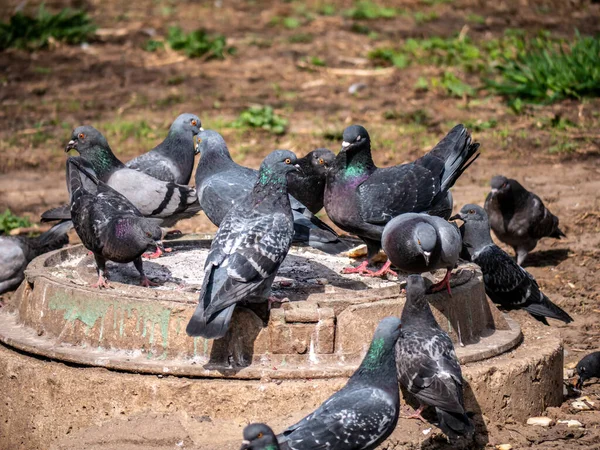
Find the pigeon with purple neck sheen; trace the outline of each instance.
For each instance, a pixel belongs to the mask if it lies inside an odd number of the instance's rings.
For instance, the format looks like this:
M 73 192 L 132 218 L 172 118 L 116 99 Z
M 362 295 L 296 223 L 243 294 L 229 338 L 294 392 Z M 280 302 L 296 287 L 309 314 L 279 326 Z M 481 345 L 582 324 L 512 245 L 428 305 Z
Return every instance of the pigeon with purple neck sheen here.
M 205 130 L 199 134 L 201 158 L 196 171 L 195 178 L 200 205 L 213 224 L 219 226 L 229 210 L 247 197 L 255 185 L 258 175 L 258 171 L 240 165 L 233 161 L 224 139 L 218 132 L 211 130 Z M 327 253 L 334 254 L 349 250 L 353 245 L 341 239 L 334 230 L 311 213 L 306 206 L 290 195 L 290 201 L 294 222 L 294 243 L 298 244 L 307 245 Z
M 312 151 L 298 161 L 301 171 L 288 174 L 288 192 L 301 203 L 307 207 L 312 214 L 317 214 L 323 207 L 323 199 L 327 172 L 335 159 L 335 155 L 331 150 L 324 148 L 319 148 Z
M 161 143 L 151 150 L 127 162 L 126 166 L 144 173 L 163 181 L 185 185 L 189 183 L 194 166 L 194 160 L 197 152 L 196 145 L 196 136 L 202 130 L 200 118 L 193 114 L 185 113 L 178 116 L 172 124 L 166 137 Z
M 227 333 L 236 304 L 263 302 L 268 299 L 273 281 L 281 264 L 289 251 L 294 233 L 294 223 L 287 188 L 287 174 L 298 169 L 295 153 L 285 150 L 276 150 L 267 156 L 261 165 L 258 177 L 249 196 L 230 209 L 224 217 L 214 238 L 204 266 L 205 273 L 198 305 L 186 328 L 187 334 L 194 337 L 199 336 L 209 339 L 219 339 Z
M 268 425 L 261 423 L 248 424 L 244 429 L 243 434 L 244 439 L 240 450 L 280 450 L 276 437 L 272 430 Z
M 141 257 L 144 252 L 154 250 L 162 245 L 163 230 L 159 226 L 160 219 L 145 218 L 137 208 L 122 195 L 96 177 L 90 165 L 80 157 L 70 157 L 67 161 L 67 179 L 69 186 L 71 201 L 71 216 L 74 227 L 84 246 L 94 254 L 98 275 L 98 282 L 91 287 L 109 288 L 106 260 L 122 263 L 133 262 L 141 277 L 141 285 L 146 287 L 154 285 L 145 275 Z
M 490 225 L 499 240 L 513 247 L 519 265 L 523 264 L 529 252 L 533 250 L 541 238 L 548 237 L 560 239 L 566 235 L 559 229 L 559 219 L 550 212 L 539 197 L 526 189 L 514 179 L 509 179 L 503 176 L 494 176 L 491 181 L 491 191 L 486 198 L 484 208 L 488 216 Z
M 371 155 L 371 142 L 367 129 L 357 124 L 344 129 L 342 147 L 327 175 L 324 202 L 327 214 L 338 227 L 361 238 L 367 244 L 367 260 L 357 267 L 345 269 L 345 273 L 357 273 L 373 275 L 383 275 L 388 271 L 391 264 L 389 260 L 380 271 L 374 273 L 367 269 L 368 262 L 376 256 L 381 247 L 381 238 L 385 225 L 393 218 L 401 214 L 411 212 L 421 212 L 444 217 L 449 215 L 449 190 L 460 176 L 478 156 L 479 143 L 472 143 L 470 135 L 464 126 L 458 125 L 428 153 L 411 163 L 385 168 L 376 168 Z
M 426 288 L 424 279 L 419 275 L 412 275 L 408 277 L 406 289 L 407 297 L 402 313 L 403 333 L 396 347 L 396 361 L 399 381 L 420 403 L 419 410 L 407 418 L 418 418 L 424 420 L 420 414 L 427 405 L 435 408 L 439 427 L 451 440 L 463 435 L 470 440 L 474 433 L 474 427 L 464 409 L 462 372 L 451 339 L 439 326 L 433 315 L 425 294 Z
M 460 229 L 464 247 L 472 262 L 478 265 L 481 269 L 486 293 L 493 302 L 506 309 L 524 309 L 536 319 L 548 326 L 547 318 L 552 318 L 568 323 L 573 321 L 570 315 L 554 303 L 545 295 L 541 292 L 537 283 L 533 276 L 516 263 L 506 252 L 493 243 L 490 233 L 490 228 L 487 215 L 483 208 L 474 204 L 466 204 L 451 220 L 459 219 L 464 222 Z
M 316 449 L 341 450 L 369 450 L 377 448 L 393 431 L 396 426 L 400 410 L 399 387 L 396 370 L 395 345 L 402 333 L 400 320 L 396 317 L 385 317 L 379 324 L 373 336 L 369 349 L 361 364 L 342 389 L 331 396 L 320 407 L 296 424 L 288 428 L 277 437 L 281 450 L 312 450 Z
M 31 238 L 23 236 L 0 236 L 0 294 L 17 288 L 24 279 L 24 271 L 28 264 L 36 257 L 44 253 L 61 248 L 69 242 L 67 233 L 72 227 L 72 221 L 65 221 L 54 226 L 49 230 L 36 237 Z

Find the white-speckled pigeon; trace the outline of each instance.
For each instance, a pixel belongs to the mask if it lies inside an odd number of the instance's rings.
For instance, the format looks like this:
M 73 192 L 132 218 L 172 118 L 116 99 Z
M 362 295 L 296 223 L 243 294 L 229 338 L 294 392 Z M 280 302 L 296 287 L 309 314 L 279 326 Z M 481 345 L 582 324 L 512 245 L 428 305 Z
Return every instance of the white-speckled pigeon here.
M 583 387 L 583 383 L 588 379 L 593 378 L 600 378 L 600 351 L 596 351 L 587 355 L 579 361 L 576 367 L 577 372 L 579 377 L 577 381 L 576 386 L 579 390 Z
M 202 130 L 200 119 L 194 114 L 185 113 L 178 116 L 171 126 L 168 135 L 160 144 L 150 151 L 139 156 L 126 163 L 127 167 L 138 170 L 160 180 L 185 185 L 189 183 L 194 166 L 194 158 L 197 151 L 195 137 Z
M 442 218 L 421 213 L 408 213 L 397 216 L 386 224 L 382 236 L 382 246 L 392 265 L 405 272 L 418 274 L 443 268 L 447 270 L 446 275 L 442 281 L 432 287 L 432 291 L 439 291 L 445 287 L 451 296 L 449 280 L 452 269 L 456 266 L 462 247 L 462 239 L 458 228 L 454 223 L 450 223 Z
M 357 235 L 367 244 L 368 258 L 358 267 L 345 269 L 345 273 L 358 273 L 374 275 L 383 275 L 389 270 L 389 260 L 380 271 L 373 273 L 367 269 L 368 262 L 378 253 L 381 247 L 381 238 L 384 227 L 392 218 L 407 212 L 423 212 L 444 217 L 449 215 L 449 200 L 448 191 L 458 178 L 477 157 L 478 143 L 472 143 L 470 135 L 463 125 L 458 125 L 430 152 L 412 163 L 386 168 L 377 168 L 372 160 L 370 139 L 366 129 L 357 124 L 344 129 L 342 148 L 327 176 L 325 192 L 325 208 L 332 221 L 343 230 Z
M 258 171 L 244 167 L 234 162 L 223 138 L 220 134 L 212 130 L 205 130 L 199 134 L 201 158 L 196 171 L 195 177 L 200 205 L 211 222 L 218 226 L 230 208 L 246 198 L 256 183 Z M 311 246 L 327 253 L 336 254 L 350 249 L 353 245 L 340 239 L 333 229 L 317 218 L 302 204 L 290 195 L 290 200 L 294 221 L 294 242 Z
M 439 428 L 451 439 L 461 436 L 472 438 L 475 428 L 464 410 L 462 373 L 451 339 L 437 324 L 425 295 L 426 289 L 424 279 L 419 275 L 412 275 L 408 277 L 406 290 L 407 298 L 401 317 L 403 328 L 403 333 L 396 346 L 396 362 L 399 381 L 419 402 L 420 407 L 410 418 L 422 418 L 420 414 L 426 406 L 434 407 L 437 414 Z
M 67 234 L 72 227 L 72 222 L 66 221 L 58 224 L 54 226 L 49 230 L 37 237 L 32 238 L 21 236 L 0 236 L 0 294 L 17 288 L 24 278 L 24 273 L 25 269 L 31 260 L 44 253 L 61 248 L 69 242 Z
M 280 449 L 275 435 L 272 430 L 268 425 L 261 423 L 255 423 L 245 426 L 243 433 L 243 441 L 240 450 L 278 450 Z
M 151 251 L 160 246 L 163 233 L 158 224 L 161 220 L 143 217 L 136 207 L 123 196 L 106 184 L 96 178 L 90 165 L 80 157 L 70 157 L 67 161 L 67 180 L 70 186 L 71 206 L 71 217 L 76 231 L 84 246 L 94 254 L 98 272 L 98 282 L 91 287 L 109 287 L 108 276 L 105 265 L 107 260 L 122 263 L 133 262 L 141 277 L 141 286 L 155 285 L 145 276 L 141 256 L 147 250 Z
M 280 448 L 284 450 L 367 450 L 374 449 L 390 435 L 396 426 L 400 407 L 398 378 L 396 373 L 395 346 L 401 334 L 401 321 L 396 317 L 386 317 L 378 325 L 367 353 L 361 364 L 342 389 L 334 394 L 316 410 L 278 436 Z
M 308 208 L 311 213 L 316 214 L 323 208 L 323 199 L 327 172 L 335 159 L 335 155 L 331 150 L 324 148 L 318 148 L 297 161 L 302 171 L 288 174 L 288 191 L 291 195 Z
M 505 252 L 493 243 L 490 233 L 490 228 L 486 212 L 480 206 L 472 204 L 466 204 L 459 213 L 450 219 L 461 219 L 464 223 L 460 228 L 464 245 L 472 261 L 482 269 L 485 288 L 487 294 L 493 302 L 507 309 L 524 309 L 538 320 L 547 325 L 546 316 L 568 323 L 573 320 L 566 312 L 552 302 L 540 291 L 537 283 L 533 276 L 523 269 Z
M 272 283 L 280 266 L 290 249 L 294 232 L 293 220 L 287 188 L 287 173 L 299 169 L 296 163 L 296 156 L 291 151 L 277 150 L 268 155 L 262 163 L 257 180 L 249 196 L 229 210 L 221 222 L 206 260 L 203 284 L 198 305 L 186 328 L 187 334 L 191 336 L 201 336 L 208 339 L 218 339 L 226 334 L 236 304 L 244 302 L 264 302 L 270 294 Z
M 566 235 L 559 229 L 559 219 L 548 210 L 538 196 L 527 190 L 515 180 L 500 176 L 494 176 L 491 181 L 491 190 L 485 201 L 484 208 L 488 215 L 491 228 L 499 239 L 514 249 L 518 264 L 522 265 L 526 258 L 528 253 L 536 247 L 538 240 L 544 237 L 550 237 L 558 239 Z

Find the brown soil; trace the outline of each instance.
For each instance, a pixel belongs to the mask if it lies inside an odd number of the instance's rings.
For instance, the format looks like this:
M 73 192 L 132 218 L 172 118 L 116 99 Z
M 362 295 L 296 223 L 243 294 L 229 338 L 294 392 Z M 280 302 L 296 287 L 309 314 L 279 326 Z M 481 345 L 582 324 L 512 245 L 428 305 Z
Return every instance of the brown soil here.
M 455 205 L 483 202 L 491 175 L 502 174 L 515 178 L 539 195 L 560 221 L 566 240 L 543 239 L 526 264 L 546 294 L 575 318 L 575 322 L 559 329 L 565 341 L 565 363 L 569 368 L 586 353 L 600 348 L 600 283 L 597 276 L 600 266 L 600 121 L 598 100 L 564 101 L 553 105 L 528 108 L 526 115 L 514 116 L 501 98 L 485 94 L 470 100 L 450 98 L 434 91 L 420 92 L 413 88 L 420 75 L 439 76 L 444 68 L 418 65 L 376 73 L 366 55 L 371 49 L 409 37 L 450 36 L 461 31 L 475 39 L 501 35 L 506 28 L 522 28 L 531 34 L 544 29 L 560 35 L 571 35 L 574 28 L 591 35 L 600 31 L 600 6 L 597 2 L 519 1 L 488 2 L 461 0 L 429 6 L 410 0 L 389 2 L 410 12 L 392 19 L 365 22 L 378 38 L 351 32 L 352 21 L 339 15 L 323 16 L 316 13 L 321 3 L 309 1 L 305 9 L 313 12 L 313 21 L 303 20 L 296 3 L 226 1 L 218 9 L 213 2 L 123 1 L 46 1 L 48 7 L 74 6 L 87 8 L 101 28 L 101 36 L 87 47 L 56 45 L 51 49 L 33 53 L 11 50 L 0 53 L 0 211 L 8 207 L 15 213 L 29 215 L 35 223 L 42 211 L 66 201 L 63 148 L 73 127 L 87 122 L 106 132 L 114 150 L 124 161 L 160 142 L 174 116 L 185 111 L 198 113 L 205 127 L 222 131 L 237 161 L 254 167 L 273 148 L 290 148 L 300 155 L 322 145 L 337 150 L 340 132 L 347 124 L 362 123 L 370 130 L 376 162 L 384 166 L 413 159 L 429 149 L 455 122 L 497 120 L 496 127 L 472 133 L 482 144 L 482 155 L 454 187 Z M 585 425 L 584 431 L 558 426 L 543 428 L 514 423 L 489 424 L 490 443 L 510 443 L 515 448 L 594 448 L 600 437 L 600 412 L 571 411 L 571 398 L 560 408 L 548 409 L 548 415 L 560 419 L 575 418 Z M 222 61 L 189 60 L 174 52 L 147 53 L 141 50 L 151 28 L 163 35 L 170 24 L 180 24 L 188 31 L 197 27 L 225 34 L 238 53 Z M 250 104 L 270 104 L 290 122 L 284 136 L 228 127 L 228 123 Z M 199 420 L 157 416 L 140 424 L 139 433 L 176 430 L 174 424 Z M 182 232 L 215 231 L 204 215 L 180 224 Z M 292 30 L 273 23 L 275 17 L 300 16 L 300 27 Z M 410 15 L 418 10 L 437 12 L 439 18 L 418 25 Z M 546 125 L 550 119 L 561 116 L 577 125 L 560 131 Z M 8 17 L 20 1 L 8 0 L 0 5 L 1 17 Z M 422 109 L 428 117 L 423 124 L 414 124 L 409 115 Z M 138 135 L 124 131 L 123 122 L 138 130 L 143 121 L 148 131 Z M 465 25 L 468 14 L 484 16 L 486 23 Z M 315 55 L 325 61 L 326 67 L 313 67 L 305 61 Z M 584 388 L 591 397 L 600 400 L 600 384 Z M 347 88 L 358 82 L 366 86 L 351 96 Z M 350 1 L 335 1 L 337 11 L 352 6 Z M 112 424 L 116 441 L 125 428 Z M 164 448 L 178 448 L 175 441 L 164 441 Z M 26 5 L 26 10 L 37 8 L 36 2 Z M 129 448 L 125 439 L 117 448 Z M 231 437 L 242 435 L 239 427 Z

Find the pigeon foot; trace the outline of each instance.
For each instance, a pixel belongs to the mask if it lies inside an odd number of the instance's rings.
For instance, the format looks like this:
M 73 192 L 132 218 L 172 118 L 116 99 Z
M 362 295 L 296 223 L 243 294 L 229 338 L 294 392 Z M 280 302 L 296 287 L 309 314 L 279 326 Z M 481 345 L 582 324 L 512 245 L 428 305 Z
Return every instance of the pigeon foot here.
M 140 285 L 144 287 L 158 286 L 161 284 L 152 281 L 150 280 L 145 276 L 141 279 L 140 284 Z
M 107 289 L 112 288 L 109 283 L 107 278 L 99 274 L 98 281 L 90 286 L 93 288 L 97 288 L 99 289 L 103 288 Z
M 369 271 L 369 273 L 365 276 L 374 277 L 383 277 L 388 274 L 398 277 L 398 274 L 394 271 L 390 269 L 392 263 L 388 260 L 382 267 L 382 268 L 377 271 L 373 272 L 374 271 Z
M 421 414 L 425 407 L 426 406 L 422 405 L 412 414 L 407 416 L 401 415 L 402 418 L 407 419 L 416 419 L 420 420 L 425 423 L 429 423 L 421 416 Z
M 443 280 L 431 286 L 431 292 L 437 292 L 442 291 L 445 287 L 450 297 L 452 297 L 452 294 L 450 285 L 449 281 L 451 276 L 451 270 L 447 268 L 447 271 L 445 275 Z
M 172 252 L 172 248 L 165 248 L 161 250 L 158 246 L 155 251 L 152 253 L 144 253 L 142 256 L 147 259 L 154 259 L 158 258 L 165 253 L 169 253 Z
M 373 273 L 371 270 L 367 269 L 368 264 L 368 260 L 363 261 L 359 266 L 353 267 L 352 266 L 344 268 L 342 271 L 343 274 L 357 274 L 364 275 L 368 274 Z

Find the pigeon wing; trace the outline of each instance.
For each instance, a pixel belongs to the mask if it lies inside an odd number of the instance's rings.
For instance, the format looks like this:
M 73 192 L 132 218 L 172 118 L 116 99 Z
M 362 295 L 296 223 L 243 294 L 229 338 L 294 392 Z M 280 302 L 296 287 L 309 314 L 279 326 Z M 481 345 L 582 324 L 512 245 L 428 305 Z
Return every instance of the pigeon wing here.
M 179 171 L 174 163 L 170 159 L 158 152 L 154 151 L 150 151 L 137 157 L 126 163 L 127 167 L 144 173 L 162 181 L 175 183 L 179 175 Z

